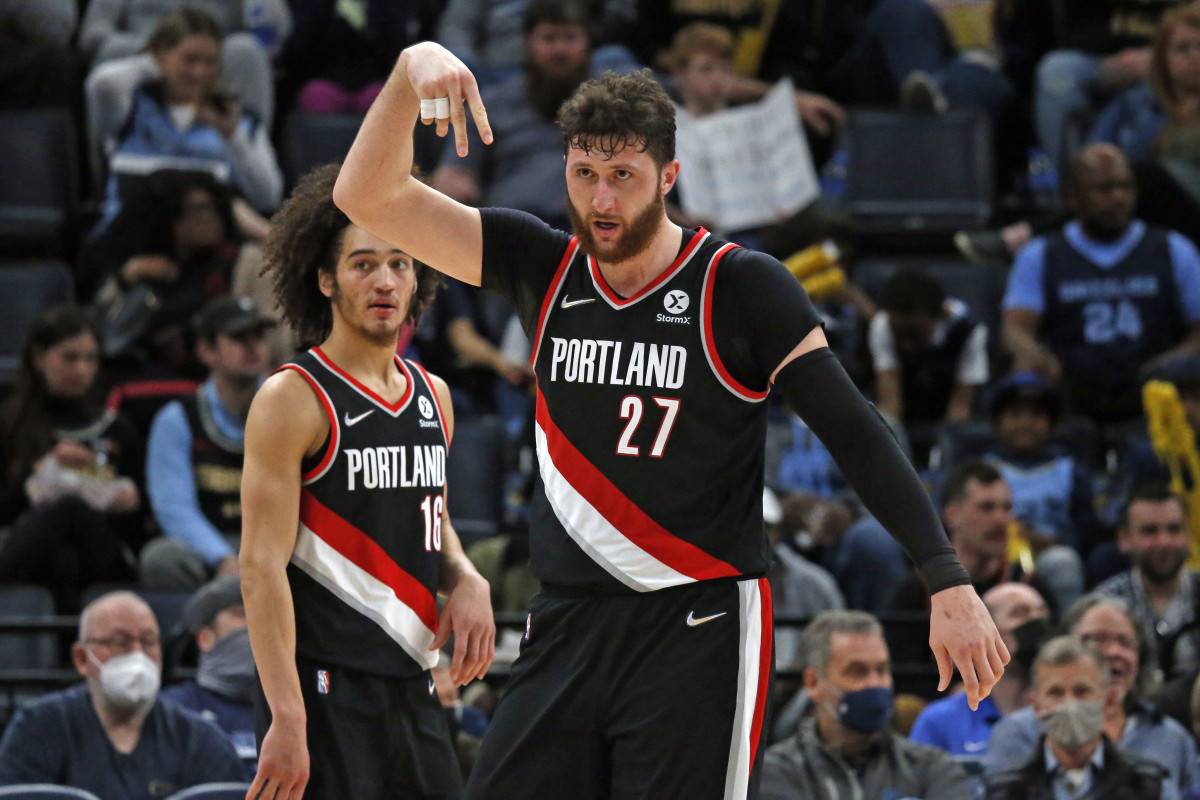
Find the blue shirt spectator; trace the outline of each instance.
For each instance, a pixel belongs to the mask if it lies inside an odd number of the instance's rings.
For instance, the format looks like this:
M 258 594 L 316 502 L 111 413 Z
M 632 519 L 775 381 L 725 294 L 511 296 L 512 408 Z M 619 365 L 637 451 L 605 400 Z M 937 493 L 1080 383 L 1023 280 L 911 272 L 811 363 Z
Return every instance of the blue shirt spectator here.
M 1003 301 L 1003 309 L 1021 308 L 1045 312 L 1044 266 L 1046 239 L 1040 236 L 1031 241 L 1017 253 Z M 1181 316 L 1189 324 L 1200 322 L 1200 254 L 1187 238 L 1176 232 L 1168 232 L 1172 270 L 1178 290 L 1178 304 Z M 1079 222 L 1074 220 L 1065 226 L 1064 233 L 1071 246 L 1100 269 L 1111 269 L 1124 259 L 1143 238 L 1147 229 L 1144 222 L 1135 220 L 1123 236 L 1112 242 L 1097 242 L 1085 236 Z
M 1166 116 L 1149 83 L 1144 83 L 1122 93 L 1109 103 L 1094 124 L 1088 138 L 1088 142 L 1109 142 L 1121 149 L 1133 164 L 1153 158 L 1156 143 L 1165 126 Z
M 201 509 L 192 458 L 193 432 L 183 405 L 180 401 L 172 401 L 161 410 L 152 423 L 147 446 L 147 492 L 158 523 L 166 535 L 181 541 L 200 555 L 207 564 L 214 564 L 235 553 L 223 534 L 237 531 L 220 531 Z M 221 400 L 211 377 L 200 388 L 212 413 L 211 418 L 221 435 L 240 444 L 244 439 L 244 420 L 233 413 Z
M 966 692 L 961 692 L 935 701 L 926 707 L 917 718 L 909 736 L 913 741 L 938 747 L 957 757 L 980 760 L 986 752 L 993 727 L 1003 716 L 990 697 L 981 700 L 976 711 L 969 708 Z
M 1033 371 L 1051 379 L 1061 379 L 1071 410 L 1102 424 L 1125 422 L 1141 415 L 1140 374 L 1157 363 L 1195 351 L 1200 341 L 1200 253 L 1180 235 L 1135 219 L 1136 185 L 1126 157 L 1113 144 L 1099 143 L 1085 146 L 1074 161 L 1067 181 L 1068 202 L 1076 218 L 1059 232 L 1033 240 L 1018 253 L 1004 302 L 1004 340 L 1014 357 L 1014 370 Z

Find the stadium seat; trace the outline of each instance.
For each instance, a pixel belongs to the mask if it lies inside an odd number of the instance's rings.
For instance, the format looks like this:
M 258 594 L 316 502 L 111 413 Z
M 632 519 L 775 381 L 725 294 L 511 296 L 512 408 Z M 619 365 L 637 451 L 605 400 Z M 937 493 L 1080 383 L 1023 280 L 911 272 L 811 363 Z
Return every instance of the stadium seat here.
M 450 518 L 465 547 L 476 541 L 499 533 L 503 510 L 504 462 L 504 435 L 502 423 L 493 415 L 464 419 L 456 423 L 447 465 L 447 486 Z
M 842 142 L 849 158 L 845 199 L 847 210 L 861 230 L 867 233 L 945 232 L 984 227 L 991 217 L 995 187 L 991 126 L 987 115 L 971 110 L 957 110 L 938 115 L 921 115 L 890 111 L 862 110 L 851 112 Z
M 48 784 L 20 784 L 0 788 L 0 798 L 7 800 L 101 800 L 97 796 L 85 790 L 63 786 Z
M 6 669 L 51 669 L 59 666 L 57 640 L 53 632 L 8 633 L 0 634 L 0 664 Z M 41 586 L 22 584 L 0 586 L 0 617 L 49 617 L 55 614 L 54 600 L 49 590 Z
M 63 258 L 75 249 L 70 244 L 78 217 L 78 169 L 72 120 L 66 110 L 46 110 L 8 111 L 0 112 L 0 157 L 4 166 L 0 171 L 0 253 Z
M 288 185 L 294 186 L 299 178 L 317 166 L 343 160 L 355 138 L 363 119 L 360 114 L 333 114 L 294 112 L 287 118 L 284 128 L 284 169 Z
M 0 385 L 10 385 L 19 367 L 20 355 L 29 328 L 38 314 L 51 306 L 71 302 L 74 296 L 73 279 L 69 267 L 63 262 L 53 260 L 0 263 Z
M 225 782 L 227 783 L 214 783 L 198 785 L 169 795 L 165 800 L 243 800 L 251 784 Z

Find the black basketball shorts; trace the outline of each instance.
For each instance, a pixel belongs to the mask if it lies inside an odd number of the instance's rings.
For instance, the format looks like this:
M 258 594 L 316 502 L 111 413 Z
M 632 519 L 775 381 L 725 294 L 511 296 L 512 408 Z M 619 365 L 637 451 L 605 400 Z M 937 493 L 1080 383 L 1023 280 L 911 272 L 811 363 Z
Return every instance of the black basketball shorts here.
M 310 779 L 303 797 L 314 800 L 457 800 L 463 793 L 462 777 L 451 738 L 448 718 L 439 700 L 428 672 L 409 678 L 388 678 L 297 657 L 296 661 L 307 717 L 307 741 L 310 758 Z M 256 733 L 260 744 L 270 724 L 270 711 L 260 685 L 255 703 Z
M 468 784 L 467 797 L 473 800 L 591 800 L 673 800 L 740 800 L 756 797 L 773 676 L 771 602 L 766 579 L 706 581 L 643 594 L 576 597 L 540 593 L 530 604 L 526 638 Z

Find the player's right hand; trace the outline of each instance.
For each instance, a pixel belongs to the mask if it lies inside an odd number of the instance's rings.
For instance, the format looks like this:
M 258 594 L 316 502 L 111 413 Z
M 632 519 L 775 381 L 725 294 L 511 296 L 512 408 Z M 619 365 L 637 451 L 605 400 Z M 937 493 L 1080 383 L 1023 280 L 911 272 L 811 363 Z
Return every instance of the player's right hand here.
M 428 117 L 422 113 L 422 122 L 426 124 L 435 123 L 438 136 L 444 136 L 453 125 L 457 153 L 461 157 L 467 155 L 468 145 L 464 100 L 469 108 L 484 144 L 492 143 L 492 133 L 475 78 L 465 64 L 444 47 L 433 42 L 422 42 L 406 49 L 401 55 L 399 64 L 418 98 L 424 100 L 449 99 L 449 117 Z
M 305 720 L 284 724 L 277 716 L 272 722 L 262 741 L 256 776 L 247 793 L 246 800 L 301 800 L 309 778 L 310 763 L 306 740 Z

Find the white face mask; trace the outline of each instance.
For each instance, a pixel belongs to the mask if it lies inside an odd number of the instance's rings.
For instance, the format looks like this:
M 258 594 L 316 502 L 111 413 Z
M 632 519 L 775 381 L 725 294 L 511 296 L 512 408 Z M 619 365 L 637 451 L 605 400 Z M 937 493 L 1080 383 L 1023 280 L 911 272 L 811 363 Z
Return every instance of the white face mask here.
M 117 707 L 130 708 L 151 704 L 155 698 L 161 682 L 161 667 L 141 650 L 134 650 L 129 653 L 114 657 L 103 663 L 98 662 L 89 651 L 89 656 L 95 660 L 100 669 L 99 677 L 101 689 L 106 699 Z

